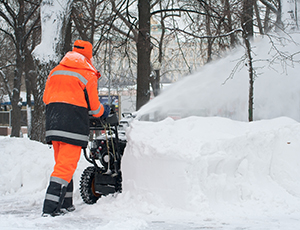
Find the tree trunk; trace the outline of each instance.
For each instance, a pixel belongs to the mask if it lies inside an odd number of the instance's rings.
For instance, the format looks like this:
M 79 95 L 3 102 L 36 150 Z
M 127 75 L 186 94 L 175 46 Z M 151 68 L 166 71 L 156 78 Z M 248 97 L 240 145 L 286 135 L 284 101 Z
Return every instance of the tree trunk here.
M 207 36 L 211 36 L 212 35 L 211 30 L 211 25 L 210 10 L 208 7 L 206 10 L 207 13 L 206 18 L 206 32 Z M 212 61 L 212 47 L 213 39 L 211 38 L 207 38 L 207 63 L 208 63 Z M 211 1 L 210 3 L 210 0 L 208 4 L 210 5 Z
M 264 21 L 264 32 L 267 34 L 270 30 L 271 29 L 269 25 L 270 23 L 270 13 L 271 11 L 269 7 L 266 7 L 266 9 Z
M 21 77 L 22 73 L 22 64 L 21 60 L 19 60 L 16 65 L 14 80 L 14 86 L 11 101 L 12 106 L 11 117 L 12 118 L 11 123 L 12 126 L 11 137 L 20 137 L 21 125 L 21 112 L 22 102 L 20 98 Z
M 25 33 L 23 24 L 24 20 L 24 1 L 19 0 L 19 10 L 16 25 L 17 23 L 17 27 L 15 30 L 15 35 L 16 57 L 16 66 L 14 76 L 14 85 L 13 92 L 11 100 L 12 107 L 12 111 L 11 115 L 12 119 L 12 126 L 11 137 L 20 137 L 21 125 L 21 115 L 22 99 L 20 98 L 21 80 L 22 75 L 23 71 L 23 54 L 22 49 L 24 40 L 23 40 Z
M 37 71 L 31 71 L 32 78 L 36 79 L 36 85 L 38 86 L 33 89 L 34 103 L 34 110 L 32 116 L 32 128 L 31 139 L 45 143 L 45 105 L 43 101 L 43 95 L 46 81 L 49 73 L 58 63 L 67 50 L 71 50 L 70 45 L 71 35 L 70 31 L 71 27 L 70 20 L 70 8 L 73 1 L 71 0 L 59 2 L 60 7 L 57 7 L 58 1 L 54 4 L 47 0 L 43 0 L 41 4 L 42 6 L 41 15 L 42 27 L 42 39 L 41 43 L 34 52 L 35 63 L 37 67 Z M 50 45 L 53 49 L 55 55 L 50 55 L 46 59 L 42 56 L 44 55 L 43 48 Z M 46 37 L 43 34 L 47 30 L 53 31 L 52 38 Z M 46 28 L 49 23 L 52 24 L 51 28 Z M 56 23 L 56 27 L 53 26 Z
M 246 48 L 246 52 L 248 60 L 248 64 L 249 82 L 249 89 L 248 108 L 248 120 L 249 122 L 253 121 L 253 109 L 254 91 L 254 75 L 252 59 L 251 50 L 251 45 L 249 39 L 249 38 L 245 32 L 243 32 L 244 43 L 245 43 Z
M 248 37 L 253 37 L 253 5 L 254 7 L 253 1 L 255 0 L 243 0 L 243 4 L 242 19 L 242 26 Z
M 138 0 L 139 22 L 139 30 L 137 46 L 137 54 L 138 58 L 137 65 L 137 96 L 136 109 L 139 109 L 150 100 L 150 95 L 149 81 L 150 73 L 150 54 L 151 50 L 150 43 L 150 0 Z
M 45 84 L 49 73 L 57 64 L 58 63 L 51 62 L 46 64 L 42 64 L 37 61 L 36 60 L 36 64 L 38 68 L 38 74 L 35 70 L 30 72 L 31 76 L 32 79 L 36 79 L 36 85 L 40 86 L 33 89 L 34 103 L 34 110 L 32 114 L 32 125 L 31 140 L 34 140 L 45 143 L 45 105 L 43 101 L 43 96 Z
M 32 107 L 31 100 L 32 90 L 35 85 L 34 83 L 34 79 L 30 73 L 35 70 L 35 68 L 32 56 L 31 56 L 30 52 L 26 46 L 25 49 L 25 63 L 24 67 L 25 79 L 26 90 L 27 98 L 27 134 L 30 139 L 31 135 L 31 132 L 32 128 L 31 123 L 32 125 L 32 115 L 31 110 L 32 112 Z
M 155 97 L 159 95 L 160 91 L 160 71 L 159 69 L 155 69 L 154 72 L 155 72 L 155 76 L 152 76 L 150 80 L 151 85 L 153 92 L 153 94 Z
M 64 56 L 67 52 L 72 50 L 72 22 L 70 17 L 68 24 L 67 22 L 66 30 L 64 32 L 64 39 L 63 50 L 63 54 Z
M 283 30 L 282 14 L 282 9 L 281 0 L 277 0 L 278 3 L 277 12 L 275 25 L 276 25 L 275 31 L 279 31 Z
M 232 21 L 231 10 L 229 0 L 225 0 L 224 5 L 225 3 L 224 7 L 225 11 L 224 15 L 226 15 L 228 23 L 227 24 L 227 32 L 231 32 L 233 30 Z M 233 33 L 231 33 L 230 36 L 230 45 L 233 49 L 235 47 L 236 43 L 236 35 Z
M 254 0 L 254 5 L 255 13 L 257 20 L 257 24 L 259 25 L 257 25 L 259 29 L 260 34 L 262 35 L 264 34 L 261 20 L 260 16 L 260 12 L 258 8 L 257 2 L 258 1 Z
M 244 0 L 243 3 L 243 9 L 242 22 L 241 20 L 243 31 L 243 38 L 246 48 L 246 53 L 248 61 L 247 66 L 248 66 L 249 78 L 249 88 L 248 109 L 248 120 L 249 122 L 253 121 L 253 107 L 254 87 L 254 78 L 253 67 L 251 51 L 251 47 L 250 40 L 253 36 L 253 8 L 254 6 L 253 1 L 255 0 Z
M 294 9 L 295 15 L 296 26 L 297 30 L 299 30 L 298 15 L 298 4 L 296 0 L 295 2 L 295 3 L 294 7 L 295 5 Z
M 163 50 L 163 46 L 165 31 L 164 17 L 162 11 L 160 14 L 160 18 L 161 32 L 158 47 L 158 61 L 154 63 L 153 64 L 153 69 L 155 73 L 155 75 L 154 77 L 150 79 L 151 86 L 152 88 L 153 94 L 155 97 L 159 95 L 161 88 L 160 90 L 161 73 L 160 71 L 162 63 L 163 55 L 164 51 Z M 160 9 L 164 9 L 163 8 L 161 0 L 159 4 L 160 5 Z

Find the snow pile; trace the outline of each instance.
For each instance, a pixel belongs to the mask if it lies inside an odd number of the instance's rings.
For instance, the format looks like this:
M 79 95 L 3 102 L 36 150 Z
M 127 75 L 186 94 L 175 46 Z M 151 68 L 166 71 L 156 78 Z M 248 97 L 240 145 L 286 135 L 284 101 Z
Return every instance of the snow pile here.
M 26 138 L 3 138 L 3 136 L 0 140 L 1 157 L 0 178 L 0 195 L 3 195 L 7 193 L 15 193 L 21 191 L 21 192 L 30 193 L 38 191 L 43 190 L 48 183 L 49 165 L 54 164 L 52 152 L 48 147 L 38 142 L 30 141 Z
M 249 212 L 253 211 L 263 213 L 274 209 L 289 212 L 295 209 L 300 212 L 300 157 L 299 153 L 300 125 L 293 120 L 285 117 L 264 121 L 259 121 L 251 123 L 234 121 L 226 118 L 213 118 L 191 117 L 176 121 L 169 118 L 158 123 L 134 121 L 128 135 L 129 140 L 123 160 L 123 173 L 125 180 L 124 190 L 134 191 L 143 194 L 149 193 L 158 201 L 170 207 L 199 212 L 204 212 L 208 209 L 229 213 L 237 208 L 251 207 Z

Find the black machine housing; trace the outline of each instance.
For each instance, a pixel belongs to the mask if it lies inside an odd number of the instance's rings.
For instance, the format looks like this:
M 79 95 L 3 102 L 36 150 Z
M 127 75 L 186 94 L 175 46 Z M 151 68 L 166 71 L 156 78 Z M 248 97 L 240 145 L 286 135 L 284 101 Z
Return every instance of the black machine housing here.
M 121 161 L 126 144 L 126 139 L 121 137 L 121 139 L 118 131 L 119 119 L 112 105 L 110 115 L 105 119 L 90 117 L 90 147 L 88 152 L 85 148 L 84 151 L 84 155 L 87 161 L 93 165 L 86 168 L 81 175 L 80 188 L 81 197 L 85 203 L 90 204 L 96 203 L 99 198 L 103 195 L 113 194 L 122 191 L 122 184 Z

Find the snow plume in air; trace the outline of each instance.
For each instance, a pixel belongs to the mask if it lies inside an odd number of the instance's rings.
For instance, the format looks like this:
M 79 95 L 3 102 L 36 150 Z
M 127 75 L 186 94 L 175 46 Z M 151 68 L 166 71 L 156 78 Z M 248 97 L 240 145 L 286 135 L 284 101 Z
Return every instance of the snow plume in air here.
M 138 112 L 138 117 L 142 120 L 161 120 L 168 116 L 178 118 L 186 117 L 194 115 L 201 116 L 219 116 L 241 121 L 247 121 L 248 117 L 249 83 L 249 74 L 247 66 L 247 59 L 243 60 L 246 51 L 241 47 L 226 57 L 206 65 L 193 74 L 185 77 L 174 84 L 170 85 L 158 96 L 142 107 Z M 265 37 L 252 42 L 252 46 L 253 64 L 255 72 L 254 91 L 254 120 L 274 118 L 281 116 L 288 116 L 300 122 L 300 76 L 299 78 L 300 66 L 299 61 L 300 55 L 296 53 L 299 49 L 300 36 L 296 34 L 291 37 L 278 37 L 279 39 L 272 37 Z

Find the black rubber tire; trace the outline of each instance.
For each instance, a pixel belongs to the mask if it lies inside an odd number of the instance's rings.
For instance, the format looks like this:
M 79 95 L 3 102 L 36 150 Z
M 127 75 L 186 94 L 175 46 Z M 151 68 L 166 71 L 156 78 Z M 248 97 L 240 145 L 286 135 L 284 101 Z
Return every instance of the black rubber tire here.
M 95 175 L 96 168 L 92 166 L 88 167 L 83 171 L 83 172 L 81 176 L 80 185 L 80 193 L 83 200 L 86 204 L 93 204 L 97 202 L 97 200 L 102 196 L 99 194 L 95 193 L 94 187 L 94 183 Z

